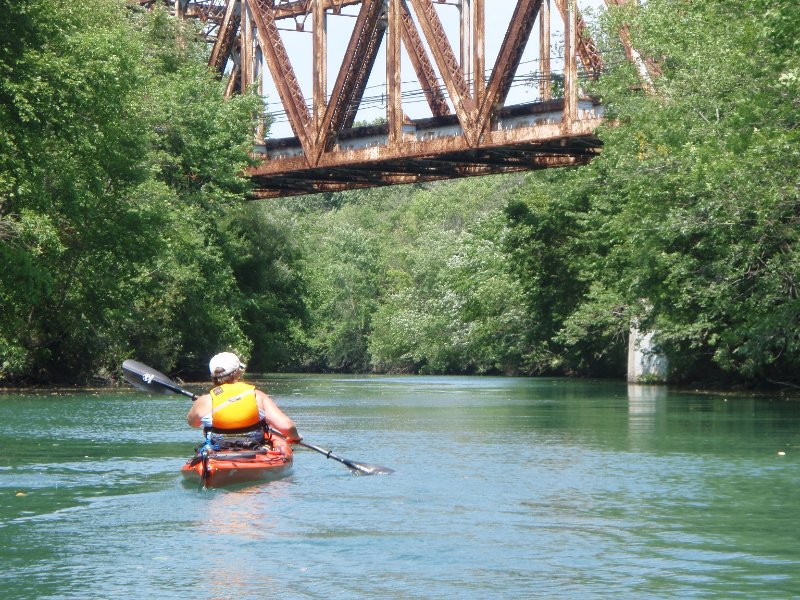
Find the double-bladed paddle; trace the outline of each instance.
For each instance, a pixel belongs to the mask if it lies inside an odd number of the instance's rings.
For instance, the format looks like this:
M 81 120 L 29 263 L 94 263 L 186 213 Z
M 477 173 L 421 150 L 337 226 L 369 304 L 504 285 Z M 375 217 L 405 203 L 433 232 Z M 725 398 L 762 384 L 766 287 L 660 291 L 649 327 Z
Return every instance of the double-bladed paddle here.
M 134 387 L 142 391 L 153 393 L 176 393 L 189 397 L 194 401 L 198 396 L 178 386 L 168 377 L 162 373 L 144 364 L 134 360 L 128 359 L 123 362 L 122 369 L 126 381 Z M 393 469 L 378 465 L 361 463 L 338 456 L 331 451 L 300 441 L 294 441 L 294 443 L 320 453 L 328 458 L 333 459 L 343 464 L 356 473 L 367 475 L 394 473 Z M 270 432 L 284 439 L 288 439 L 283 434 L 269 426 Z

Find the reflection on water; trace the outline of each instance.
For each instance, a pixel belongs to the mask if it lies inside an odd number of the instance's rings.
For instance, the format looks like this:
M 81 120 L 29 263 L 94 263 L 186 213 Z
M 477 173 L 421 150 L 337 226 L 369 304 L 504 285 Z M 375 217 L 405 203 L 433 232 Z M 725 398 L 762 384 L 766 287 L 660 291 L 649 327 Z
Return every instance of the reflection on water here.
M 290 493 L 290 484 L 287 478 L 269 482 L 267 486 L 263 483 L 242 484 L 221 489 L 198 489 L 198 493 L 204 495 L 205 509 L 203 519 L 197 524 L 207 530 L 209 535 L 217 539 L 222 535 L 236 541 L 263 539 L 274 529 L 275 522 L 269 513 L 269 503 L 283 500 Z
M 203 490 L 205 509 L 197 528 L 203 533 L 198 540 L 207 551 L 203 563 L 203 582 L 210 598 L 226 599 L 236 597 L 247 597 L 257 582 L 269 589 L 269 572 L 264 572 L 260 548 L 264 547 L 273 535 L 276 523 L 259 497 L 259 486 L 244 486 L 225 490 Z
M 114 598 L 134 595 L 161 598 L 400 598 L 404 599 L 563 598 L 792 598 L 800 587 L 800 555 L 796 533 L 800 446 L 800 403 L 779 398 L 702 396 L 622 382 L 460 377 L 347 377 L 279 376 L 258 381 L 298 423 L 307 440 L 354 460 L 391 466 L 397 471 L 386 477 L 353 477 L 343 465 L 303 448 L 295 452 L 293 474 L 277 481 L 214 491 L 184 485 L 178 470 L 197 444 L 197 432 L 185 426 L 186 403 L 180 399 L 127 393 L 49 398 L 0 396 L 3 452 L 0 463 L 0 584 L 8 598 Z
M 629 410 L 629 415 L 651 415 L 655 413 L 657 409 L 657 402 L 667 399 L 667 391 L 666 387 L 658 385 L 650 385 L 632 384 L 628 383 L 627 387 Z
M 664 405 L 667 398 L 667 387 L 660 385 L 647 385 L 627 383 L 628 405 L 628 434 L 632 450 L 643 450 L 652 448 L 652 444 L 656 433 L 656 420 L 660 403 L 662 415 L 666 412 Z

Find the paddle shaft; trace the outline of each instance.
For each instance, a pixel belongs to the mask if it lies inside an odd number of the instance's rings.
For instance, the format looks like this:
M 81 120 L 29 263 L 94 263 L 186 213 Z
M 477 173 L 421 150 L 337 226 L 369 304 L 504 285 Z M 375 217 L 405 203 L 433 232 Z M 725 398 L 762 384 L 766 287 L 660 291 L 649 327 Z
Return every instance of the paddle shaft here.
M 184 395 L 195 401 L 198 396 L 174 384 L 172 380 L 162 373 L 144 364 L 134 360 L 128 359 L 123 362 L 122 368 L 126 381 L 134 387 L 146 392 L 152 392 L 154 387 L 157 386 L 163 390 Z
M 330 459 L 333 459 L 345 465 L 354 470 L 363 471 L 363 467 L 359 464 L 334 454 L 331 450 L 327 450 L 317 446 L 300 441 L 288 440 L 287 436 L 276 430 L 268 426 L 270 432 L 288 441 L 291 443 L 299 445 L 315 451 L 325 456 Z
M 176 393 L 178 393 L 188 397 L 194 402 L 197 398 L 197 396 L 187 390 L 181 388 L 177 386 L 167 384 L 167 383 L 159 381 L 155 381 L 160 385 Z

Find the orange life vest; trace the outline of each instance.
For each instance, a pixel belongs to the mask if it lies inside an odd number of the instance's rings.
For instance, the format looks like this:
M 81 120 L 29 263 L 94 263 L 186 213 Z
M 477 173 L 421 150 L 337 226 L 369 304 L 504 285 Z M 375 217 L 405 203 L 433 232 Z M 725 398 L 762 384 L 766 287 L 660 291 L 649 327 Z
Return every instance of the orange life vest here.
M 223 431 L 242 430 L 254 428 L 262 421 L 258 408 L 255 391 L 255 387 L 241 382 L 223 384 L 214 388 L 210 392 L 212 403 L 212 430 Z

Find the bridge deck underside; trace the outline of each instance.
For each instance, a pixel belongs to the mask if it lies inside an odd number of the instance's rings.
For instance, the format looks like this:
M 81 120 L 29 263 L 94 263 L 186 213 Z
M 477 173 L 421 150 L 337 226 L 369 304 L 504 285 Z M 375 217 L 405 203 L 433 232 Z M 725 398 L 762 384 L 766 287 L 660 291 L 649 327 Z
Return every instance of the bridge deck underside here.
M 253 197 L 268 198 L 410 183 L 586 164 L 600 152 L 601 143 L 595 132 L 602 122 L 602 109 L 595 100 L 581 101 L 580 119 L 570 123 L 567 131 L 562 116 L 563 100 L 556 100 L 504 108 L 499 112 L 492 128 L 484 134 L 476 145 L 470 145 L 462 134 L 458 120 L 452 115 L 408 122 L 401 140 L 390 144 L 387 125 L 360 127 L 344 131 L 337 137 L 333 148 L 312 165 L 297 138 L 267 140 L 258 150 L 260 164 L 249 171 L 254 188 Z
M 360 161 L 358 156 L 342 156 L 342 164 L 311 167 L 301 164 L 295 159 L 276 159 L 271 161 L 272 172 L 251 175 L 254 186 L 253 198 L 271 198 L 381 186 L 424 182 L 438 180 L 586 164 L 599 152 L 601 143 L 595 135 L 587 135 L 582 137 L 505 145 L 493 147 L 465 148 L 448 152 L 424 153 L 411 157 L 381 158 L 379 153 L 372 153 L 373 159 L 363 152 Z M 352 155 L 356 153 L 346 152 L 342 155 Z

